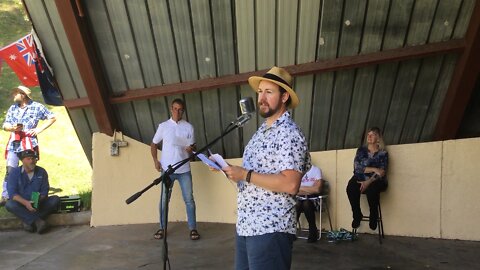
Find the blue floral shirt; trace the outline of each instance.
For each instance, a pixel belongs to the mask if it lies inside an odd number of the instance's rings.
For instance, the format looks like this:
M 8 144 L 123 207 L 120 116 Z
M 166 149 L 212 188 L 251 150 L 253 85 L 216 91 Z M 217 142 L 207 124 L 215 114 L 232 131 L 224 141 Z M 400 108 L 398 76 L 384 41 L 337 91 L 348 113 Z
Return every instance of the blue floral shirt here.
M 11 125 L 15 125 L 20 123 L 23 124 L 23 131 L 25 132 L 29 130 L 37 127 L 39 121 L 53 118 L 55 115 L 51 112 L 42 104 L 34 101 L 30 101 L 24 108 L 20 108 L 20 106 L 16 103 L 11 106 L 8 111 L 3 126 L 7 123 Z M 21 150 L 18 144 L 11 143 L 7 146 L 7 150 L 17 152 Z M 32 146 L 35 147 L 39 144 L 36 136 L 31 137 L 32 142 Z
M 388 165 L 388 152 L 384 150 L 380 150 L 374 153 L 369 153 L 367 146 L 363 146 L 359 148 L 358 147 L 354 161 L 354 175 L 360 180 L 365 180 L 373 175 L 373 173 L 364 173 L 365 167 L 371 167 L 380 168 L 387 171 Z M 384 177 L 385 182 L 387 177 Z
M 264 122 L 246 146 L 243 157 L 243 167 L 261 174 L 277 174 L 285 170 L 295 170 L 303 174 L 309 170 L 311 163 L 306 140 L 301 130 L 293 121 L 289 112 L 286 112 L 269 127 Z M 269 233 L 280 232 L 295 234 L 296 230 L 296 221 L 295 200 L 293 196 L 289 194 L 270 191 L 241 180 L 238 184 L 239 191 L 237 199 L 238 207 L 237 234 L 241 236 L 250 236 L 261 235 Z

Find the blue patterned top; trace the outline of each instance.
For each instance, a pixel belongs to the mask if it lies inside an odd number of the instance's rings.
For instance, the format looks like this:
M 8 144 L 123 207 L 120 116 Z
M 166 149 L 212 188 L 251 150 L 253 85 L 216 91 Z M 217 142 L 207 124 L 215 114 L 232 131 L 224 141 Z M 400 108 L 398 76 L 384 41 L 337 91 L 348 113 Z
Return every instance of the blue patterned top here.
M 23 131 L 26 132 L 37 127 L 39 121 L 53 118 L 54 114 L 47 109 L 43 104 L 34 101 L 30 101 L 24 108 L 20 108 L 20 106 L 16 103 L 11 106 L 7 112 L 6 119 L 5 117 L 4 125 L 7 123 L 11 125 L 15 125 L 20 123 L 23 124 Z M 12 151 L 17 152 L 19 146 L 12 143 L 10 143 L 7 148 L 8 151 Z M 35 136 L 31 138 L 32 142 L 32 146 L 35 147 L 38 145 L 37 137 Z
M 264 122 L 246 146 L 243 157 L 243 168 L 262 174 L 277 174 L 285 170 L 295 170 L 303 174 L 309 170 L 311 163 L 306 140 L 301 130 L 293 121 L 289 112 L 286 112 L 269 127 Z M 253 236 L 276 232 L 296 233 L 296 216 L 294 195 L 270 191 L 241 180 L 238 184 L 239 191 L 237 199 L 238 207 L 237 234 L 241 236 Z
M 365 180 L 372 176 L 374 173 L 364 173 L 365 167 L 371 167 L 380 168 L 387 171 L 388 165 L 388 152 L 384 150 L 380 150 L 374 153 L 369 153 L 367 146 L 363 146 L 359 148 L 358 147 L 354 161 L 354 174 L 360 181 Z M 386 177 L 382 178 L 386 181 Z

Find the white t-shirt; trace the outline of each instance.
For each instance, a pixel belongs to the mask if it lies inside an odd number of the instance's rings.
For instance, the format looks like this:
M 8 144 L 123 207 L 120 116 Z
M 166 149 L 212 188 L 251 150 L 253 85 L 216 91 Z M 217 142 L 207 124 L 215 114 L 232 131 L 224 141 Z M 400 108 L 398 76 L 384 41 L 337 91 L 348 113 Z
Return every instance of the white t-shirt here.
M 160 123 L 154 136 L 152 142 L 157 144 L 163 141 L 162 152 L 160 160 L 163 170 L 168 169 L 168 165 L 172 165 L 190 156 L 185 149 L 195 142 L 194 137 L 194 129 L 192 125 L 184 120 L 180 120 L 178 123 L 171 119 L 164 122 Z M 188 162 L 175 171 L 175 173 L 184 173 L 190 171 L 190 163 Z
M 315 181 L 317 181 L 320 179 L 322 179 L 322 174 L 321 170 L 317 167 L 313 165 L 312 165 L 310 169 L 303 177 L 301 182 L 301 186 L 308 187 L 310 187 L 314 185 Z

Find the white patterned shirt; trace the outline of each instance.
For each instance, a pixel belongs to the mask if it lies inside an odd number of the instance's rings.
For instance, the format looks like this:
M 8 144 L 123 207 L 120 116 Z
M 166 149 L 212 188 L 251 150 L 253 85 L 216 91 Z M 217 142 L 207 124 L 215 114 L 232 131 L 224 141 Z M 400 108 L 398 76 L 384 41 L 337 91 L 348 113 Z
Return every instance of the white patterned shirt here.
M 305 138 L 301 130 L 293 121 L 289 112 L 286 112 L 269 127 L 264 122 L 253 136 L 244 150 L 243 161 L 243 167 L 248 170 L 252 169 L 255 173 L 268 174 L 277 174 L 285 170 L 294 170 L 299 172 L 303 175 L 310 167 L 310 156 Z M 277 232 L 296 234 L 296 216 L 294 196 L 287 193 L 274 192 L 240 180 L 238 184 L 239 191 L 237 198 L 238 209 L 237 232 L 239 236 L 254 236 Z

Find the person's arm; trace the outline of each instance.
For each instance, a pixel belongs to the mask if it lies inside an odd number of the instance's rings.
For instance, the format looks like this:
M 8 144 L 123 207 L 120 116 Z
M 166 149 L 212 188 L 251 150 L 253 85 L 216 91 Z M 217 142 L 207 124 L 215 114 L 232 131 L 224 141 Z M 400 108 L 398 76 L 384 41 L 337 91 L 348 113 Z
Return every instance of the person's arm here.
M 56 120 L 55 116 L 52 117 L 44 121 L 43 125 L 41 127 L 37 127 L 33 129 L 28 130 L 26 133 L 28 136 L 36 136 L 52 125 Z
M 158 148 L 157 144 L 156 144 L 152 142 L 150 146 L 151 146 L 151 156 L 152 156 L 155 168 L 158 172 L 160 172 L 162 171 L 162 167 L 160 161 L 158 159 Z
M 18 192 L 18 182 L 21 176 L 20 170 L 17 168 L 13 169 L 8 176 L 7 183 L 7 187 L 8 193 L 11 199 L 18 202 L 23 205 L 31 212 L 37 211 L 32 207 L 32 206 L 30 201 L 22 197 Z
M 284 170 L 277 174 L 264 174 L 252 172 L 250 178 L 250 183 L 255 184 L 255 185 L 274 192 L 278 192 L 287 193 L 293 195 L 297 194 L 299 189 L 302 176 L 300 172 L 293 170 Z M 224 171 L 228 178 L 236 182 L 247 179 L 248 170 L 244 168 L 239 166 L 235 166 L 231 165 L 231 166 L 225 168 Z
M 13 112 L 13 106 L 11 106 L 7 112 L 4 123 L 3 123 L 2 127 L 5 131 L 9 132 L 16 131 L 20 131 L 22 128 L 22 126 L 17 126 L 17 123 L 14 123 Z
M 15 202 L 16 201 L 25 206 L 25 208 L 31 212 L 35 212 L 37 210 L 32 206 L 30 201 L 25 199 L 19 195 L 17 194 L 12 197 L 12 198 Z
M 307 195 L 316 194 L 320 193 L 321 189 L 322 181 L 321 179 L 317 179 L 312 186 L 300 186 L 299 190 L 298 195 Z
M 49 187 L 49 182 L 48 173 L 42 167 L 42 170 L 41 171 L 38 167 L 35 169 L 39 171 L 35 172 L 43 175 L 42 180 L 42 182 L 39 190 L 40 196 L 39 201 L 42 201 L 48 198 L 48 193 L 50 186 Z

